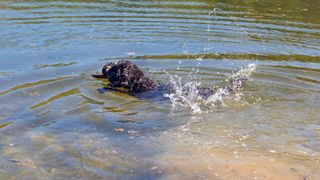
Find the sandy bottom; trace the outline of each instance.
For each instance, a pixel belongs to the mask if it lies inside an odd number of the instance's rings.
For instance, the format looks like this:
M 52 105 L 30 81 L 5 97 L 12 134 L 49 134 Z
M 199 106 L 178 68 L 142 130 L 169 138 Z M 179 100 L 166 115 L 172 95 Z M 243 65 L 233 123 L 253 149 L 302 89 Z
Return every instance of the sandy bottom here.
M 284 159 L 265 156 L 258 156 L 254 157 L 243 154 L 241 158 L 236 159 L 210 151 L 206 152 L 196 153 L 186 160 L 185 157 L 181 157 L 175 155 L 163 157 L 163 161 L 167 163 L 170 167 L 167 173 L 170 174 L 164 179 L 271 179 L 281 179 L 292 180 L 305 179 L 303 180 L 312 179 L 319 179 L 320 175 L 313 172 L 303 166 L 296 163 L 285 162 Z

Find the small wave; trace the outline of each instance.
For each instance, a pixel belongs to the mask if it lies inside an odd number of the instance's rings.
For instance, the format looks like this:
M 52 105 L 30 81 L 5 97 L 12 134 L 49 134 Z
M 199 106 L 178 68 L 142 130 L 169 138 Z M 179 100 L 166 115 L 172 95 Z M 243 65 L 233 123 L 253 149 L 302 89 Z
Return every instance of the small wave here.
M 241 90 L 242 85 L 245 81 L 250 80 L 251 75 L 256 69 L 256 64 L 249 64 L 247 67 L 243 68 L 234 73 L 228 78 L 226 80 L 228 83 L 228 85 L 221 87 L 216 88 L 216 92 L 212 95 L 206 98 L 203 97 L 199 92 L 199 88 L 201 88 L 201 82 L 197 80 L 193 80 L 184 84 L 183 84 L 180 76 L 176 75 L 172 75 L 168 74 L 171 83 L 174 89 L 172 93 L 165 94 L 164 96 L 169 98 L 172 104 L 172 108 L 175 109 L 178 107 L 183 107 L 192 110 L 192 113 L 196 114 L 209 112 L 217 108 L 227 106 L 227 101 L 232 100 L 239 101 L 242 95 Z

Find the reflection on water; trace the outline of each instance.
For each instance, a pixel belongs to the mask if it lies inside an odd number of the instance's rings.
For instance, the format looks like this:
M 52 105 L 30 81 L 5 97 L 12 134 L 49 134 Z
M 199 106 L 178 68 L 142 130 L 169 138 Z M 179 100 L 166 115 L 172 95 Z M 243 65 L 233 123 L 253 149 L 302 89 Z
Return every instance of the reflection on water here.
M 320 173 L 320 94 L 320 40 L 320 5 L 318 0 L 270 1 L 183 1 L 80 1 L 27 1 L 5 0 L 0 2 L 0 110 L 0 175 L 1 179 L 53 179 L 120 179 L 201 179 L 320 179 Z M 195 114 L 186 108 L 172 109 L 169 99 L 153 97 L 141 98 L 110 90 L 100 94 L 99 90 L 108 82 L 91 78 L 90 73 L 100 70 L 105 61 L 124 58 L 132 59 L 151 76 L 163 83 L 170 83 L 167 73 L 181 77 L 182 83 L 187 83 L 191 76 L 203 85 L 223 87 L 233 72 L 252 63 L 257 64 L 257 70 L 241 92 L 242 101 L 232 101 L 207 113 Z

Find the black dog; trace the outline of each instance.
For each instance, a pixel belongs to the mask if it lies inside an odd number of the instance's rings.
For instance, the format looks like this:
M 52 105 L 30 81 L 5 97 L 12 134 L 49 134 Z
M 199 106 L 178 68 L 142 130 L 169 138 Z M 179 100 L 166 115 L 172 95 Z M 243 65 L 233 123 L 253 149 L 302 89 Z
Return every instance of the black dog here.
M 151 90 L 157 89 L 163 92 L 173 92 L 174 90 L 173 86 L 169 84 L 170 85 L 161 84 L 150 78 L 146 76 L 142 70 L 135 64 L 130 61 L 123 60 L 116 62 L 112 62 L 105 65 L 102 70 L 102 74 L 92 74 L 93 77 L 98 78 L 105 78 L 109 80 L 109 87 L 119 87 L 127 89 L 126 93 L 133 95 Z M 243 84 L 242 82 L 248 79 L 244 78 L 240 78 L 235 80 L 230 80 L 228 85 L 225 87 L 230 93 L 234 91 L 240 90 Z M 199 95 L 206 99 L 210 96 L 216 93 L 216 89 L 205 87 L 199 87 L 197 88 Z M 186 89 L 186 93 L 188 92 Z

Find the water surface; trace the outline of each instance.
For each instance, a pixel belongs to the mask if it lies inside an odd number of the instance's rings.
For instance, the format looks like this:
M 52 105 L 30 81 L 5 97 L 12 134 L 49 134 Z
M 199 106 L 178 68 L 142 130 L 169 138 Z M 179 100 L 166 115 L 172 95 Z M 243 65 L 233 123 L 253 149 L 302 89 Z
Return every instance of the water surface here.
M 97 1 L 75 0 L 54 1 L 36 0 L 31 1 L 1 0 L 0 5 L 0 142 L 0 179 L 191 179 L 320 179 L 320 4 L 318 0 L 305 0 L 283 1 L 278 0 L 248 1 L 180 1 L 176 0 L 162 1 L 113 1 L 101 0 Z M 134 60 L 149 75 L 163 83 L 170 83 L 169 74 L 181 78 L 183 83 L 192 81 L 201 83 L 206 86 L 216 86 L 223 87 L 232 73 L 253 63 L 257 68 L 241 92 L 241 97 L 229 100 L 222 106 L 212 107 L 209 112 L 195 113 L 187 107 L 172 108 L 169 98 L 153 98 L 141 99 L 111 90 L 101 94 L 98 89 L 107 85 L 106 81 L 93 79 L 89 74 L 98 71 L 107 62 L 120 59 Z

